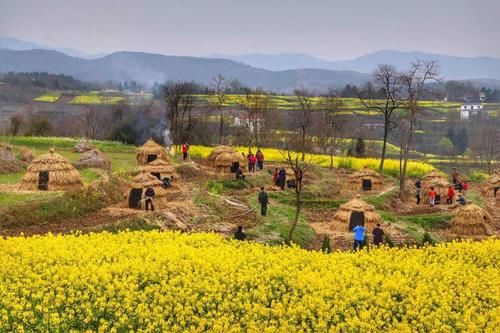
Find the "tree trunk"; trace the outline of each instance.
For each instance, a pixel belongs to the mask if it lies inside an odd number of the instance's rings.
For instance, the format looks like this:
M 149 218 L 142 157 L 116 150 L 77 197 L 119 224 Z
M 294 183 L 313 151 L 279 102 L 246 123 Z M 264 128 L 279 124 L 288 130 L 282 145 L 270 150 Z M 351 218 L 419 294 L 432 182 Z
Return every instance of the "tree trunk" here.
M 220 138 L 220 144 L 222 145 L 224 142 L 224 132 L 223 134 L 224 126 L 224 121 L 222 109 L 219 109 L 220 121 L 220 126 L 219 130 Z
M 410 150 L 411 150 L 413 134 L 414 115 L 412 114 L 410 121 L 409 129 L 408 133 L 408 137 L 406 146 L 403 151 L 403 167 L 402 172 L 400 176 L 400 188 L 399 195 L 401 199 L 403 197 L 406 181 L 407 168 Z
M 333 170 L 334 156 L 333 149 L 331 149 L 330 152 L 330 170 Z
M 293 236 L 297 226 L 300 219 L 301 207 L 302 202 L 301 201 L 301 190 L 297 188 L 300 186 L 297 181 L 297 178 L 296 181 L 296 186 L 297 184 L 296 193 L 296 211 L 294 221 L 290 230 L 287 242 L 289 244 L 291 244 Z
M 379 172 L 382 172 L 383 170 L 386 152 L 387 141 L 389 128 L 389 122 L 386 120 L 384 123 L 384 131 L 383 144 L 381 158 L 379 169 Z
M 306 132 L 304 125 L 302 129 L 302 133 L 301 152 L 301 161 L 303 162 L 305 159 L 305 150 Z

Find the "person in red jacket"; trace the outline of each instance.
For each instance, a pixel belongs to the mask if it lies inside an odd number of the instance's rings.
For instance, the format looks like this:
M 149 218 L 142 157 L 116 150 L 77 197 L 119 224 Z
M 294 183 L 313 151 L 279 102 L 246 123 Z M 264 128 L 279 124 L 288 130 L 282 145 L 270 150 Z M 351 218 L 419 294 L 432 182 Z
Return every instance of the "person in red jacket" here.
M 434 188 L 435 187 L 431 187 L 428 196 L 429 194 L 429 203 L 432 208 L 435 204 L 436 192 Z
M 256 161 L 257 161 L 255 156 L 251 153 L 248 156 L 247 160 L 248 162 L 248 166 L 249 172 L 255 172 L 255 167 Z
M 259 148 L 256 154 L 257 165 L 259 170 L 262 170 L 263 168 L 264 160 L 264 156 L 261 150 Z
M 453 202 L 453 200 L 455 193 L 452 186 L 451 185 L 448 187 L 447 198 L 447 204 L 452 204 Z
M 186 160 L 188 155 L 189 147 L 189 145 L 185 142 L 186 143 L 182 144 L 181 148 L 183 156 L 183 160 Z

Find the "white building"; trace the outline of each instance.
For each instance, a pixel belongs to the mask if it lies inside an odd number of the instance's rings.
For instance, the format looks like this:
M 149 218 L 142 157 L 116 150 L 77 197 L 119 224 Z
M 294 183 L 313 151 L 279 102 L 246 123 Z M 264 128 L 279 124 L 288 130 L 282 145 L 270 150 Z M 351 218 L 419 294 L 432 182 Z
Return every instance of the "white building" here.
M 479 113 L 483 111 L 483 105 L 479 104 L 475 104 L 470 103 L 461 105 L 460 110 L 460 116 L 461 120 L 468 120 L 472 116 L 478 115 Z

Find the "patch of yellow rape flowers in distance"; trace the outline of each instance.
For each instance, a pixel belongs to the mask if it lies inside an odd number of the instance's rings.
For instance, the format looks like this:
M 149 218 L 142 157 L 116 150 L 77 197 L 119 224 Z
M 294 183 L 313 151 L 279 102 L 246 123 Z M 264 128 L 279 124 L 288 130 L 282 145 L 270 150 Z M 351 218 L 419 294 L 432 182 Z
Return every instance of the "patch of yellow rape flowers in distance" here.
M 338 157 L 334 157 L 334 167 L 346 168 L 356 170 L 360 170 L 365 167 L 378 171 L 380 163 L 380 159 L 374 158 L 339 157 Z M 435 169 L 433 166 L 427 163 L 418 161 L 408 161 L 408 176 L 413 177 L 422 177 L 427 173 Z M 393 177 L 399 177 L 399 160 L 390 159 L 386 159 L 384 163 L 384 168 L 383 173 Z M 279 150 L 275 148 L 262 148 L 266 161 L 283 162 L 284 159 Z M 190 147 L 190 152 L 191 156 L 201 158 L 206 158 L 214 148 L 212 147 L 194 145 Z M 308 154 L 308 160 L 310 156 L 311 162 L 312 163 L 319 166 L 326 167 L 330 167 L 330 156 L 323 154 Z M 240 146 L 234 148 L 239 151 L 247 154 L 249 148 Z M 255 153 L 257 149 L 255 147 L 251 149 Z
M 375 248 L 369 252 L 325 254 L 303 250 L 296 247 L 272 247 L 256 243 L 227 240 L 217 234 L 183 234 L 171 232 L 124 232 L 115 234 L 104 233 L 85 235 L 20 237 L 0 239 L 0 332 L 96 331 L 101 332 L 406 332 L 412 331 L 459 332 L 495 332 L 500 326 L 500 239 L 491 239 L 480 242 L 456 242 L 418 249 Z

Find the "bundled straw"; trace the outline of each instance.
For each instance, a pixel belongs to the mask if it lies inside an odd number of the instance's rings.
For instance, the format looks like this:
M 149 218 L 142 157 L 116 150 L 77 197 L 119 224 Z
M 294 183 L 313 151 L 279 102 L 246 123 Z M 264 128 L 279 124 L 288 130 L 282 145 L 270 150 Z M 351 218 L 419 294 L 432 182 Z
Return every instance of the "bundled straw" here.
M 45 171 L 49 173 L 48 191 L 71 190 L 80 189 L 82 186 L 82 181 L 79 172 L 64 157 L 59 154 L 55 153 L 53 149 L 50 149 L 48 154 L 44 154 L 33 160 L 22 180 L 21 189 L 26 190 L 37 190 L 38 186 L 39 172 L 43 172 Z
M 451 222 L 451 232 L 458 235 L 470 236 L 473 235 L 487 235 L 487 224 L 491 223 L 493 220 L 490 214 L 488 214 L 485 210 L 478 206 L 473 204 L 468 204 L 458 210 L 455 216 Z
M 209 162 L 212 166 L 222 170 L 229 170 L 233 163 L 234 162 L 239 162 L 240 167 L 245 168 L 247 165 L 247 159 L 240 153 L 233 148 L 228 146 L 216 146 L 212 151 L 207 158 Z
M 137 153 L 137 161 L 139 165 L 148 165 L 148 155 L 156 155 L 158 160 L 160 159 L 168 162 L 168 157 L 167 152 L 165 148 L 158 144 L 150 138 L 146 141 L 144 145 L 138 148 Z
M 100 150 L 96 149 L 91 149 L 82 154 L 79 161 L 77 163 L 77 167 L 92 167 L 105 169 L 109 169 L 111 165 L 110 161 Z
M 348 225 L 350 221 L 352 211 L 353 212 L 363 212 L 365 219 L 365 223 L 379 223 L 382 219 L 380 215 L 376 212 L 374 206 L 368 204 L 361 199 L 359 194 L 357 196 L 348 202 L 340 206 L 338 210 L 335 214 L 333 218 L 334 222 L 339 222 L 344 223 Z
M 142 166 L 139 167 L 139 170 L 144 173 L 160 173 L 161 178 L 165 177 L 169 177 L 173 176 L 176 178 L 178 178 L 175 168 L 170 165 L 170 163 L 164 160 L 157 159 L 146 165 Z
M 447 178 L 446 178 L 441 174 L 434 170 L 425 175 L 422 179 L 422 189 L 421 196 L 425 199 L 421 201 L 421 204 L 427 204 L 429 203 L 425 200 L 427 198 L 428 194 L 433 186 L 436 193 L 441 196 L 441 202 L 445 201 L 447 196 L 448 190 L 450 183 Z
M 96 149 L 96 148 L 90 141 L 86 140 L 82 141 L 80 141 L 73 147 L 74 152 L 83 153 L 92 150 Z
M 363 180 L 368 179 L 371 181 L 372 186 L 372 190 L 382 190 L 384 185 L 382 176 L 375 171 L 366 167 L 361 170 L 357 171 L 350 175 L 347 183 L 345 186 L 347 190 L 355 191 L 359 191 L 363 190 L 362 183 Z
M 155 197 L 159 197 L 166 196 L 167 194 L 166 190 L 162 188 L 163 183 L 154 176 L 148 173 L 141 173 L 133 177 L 131 184 L 131 188 L 139 188 L 144 190 L 151 186 L 155 192 Z
M 500 170 L 496 170 L 495 173 L 490 176 L 484 183 L 482 187 L 482 190 L 483 194 L 487 197 L 493 197 L 494 195 L 494 188 L 496 187 L 500 187 Z M 498 190 L 497 196 L 499 196 L 500 194 L 500 190 Z

